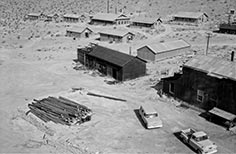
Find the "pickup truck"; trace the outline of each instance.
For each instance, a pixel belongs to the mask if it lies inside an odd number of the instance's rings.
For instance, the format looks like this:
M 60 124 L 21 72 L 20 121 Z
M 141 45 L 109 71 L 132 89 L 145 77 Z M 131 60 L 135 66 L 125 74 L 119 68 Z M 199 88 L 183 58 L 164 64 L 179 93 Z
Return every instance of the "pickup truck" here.
M 216 152 L 217 152 L 217 146 L 211 141 L 210 141 L 208 136 L 205 132 L 201 131 L 197 131 L 193 129 L 189 128 L 185 130 L 181 130 L 180 135 L 180 136 L 183 140 L 183 142 L 190 145 L 193 149 L 197 151 L 197 153 L 202 154 L 212 154 Z

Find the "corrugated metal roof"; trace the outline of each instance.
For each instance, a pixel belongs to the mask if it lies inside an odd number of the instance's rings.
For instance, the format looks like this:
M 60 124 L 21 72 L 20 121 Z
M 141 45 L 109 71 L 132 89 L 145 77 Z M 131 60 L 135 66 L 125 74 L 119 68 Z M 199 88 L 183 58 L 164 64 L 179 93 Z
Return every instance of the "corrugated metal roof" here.
M 125 16 L 126 15 L 121 14 L 121 15 L 110 13 L 98 13 L 94 15 L 92 19 L 95 20 L 99 20 L 110 21 L 114 21 L 119 18 L 130 18 Z
M 80 16 L 76 14 L 66 14 L 64 15 L 63 16 L 63 17 L 70 18 L 79 18 Z
M 140 17 L 136 17 L 131 20 L 132 22 L 141 23 L 149 24 L 153 24 L 158 20 L 155 18 L 148 18 Z
M 206 13 L 200 12 L 178 12 L 178 13 L 173 15 L 173 17 L 189 18 L 197 19 L 204 14 Z
M 86 27 L 74 27 L 66 30 L 69 31 L 74 32 L 81 33 L 85 30 L 87 29 L 91 31 L 92 31 L 90 28 Z
M 156 54 L 159 53 L 165 52 L 178 49 L 183 48 L 190 47 L 190 44 L 189 44 L 185 41 L 181 39 L 180 40 L 176 40 L 167 42 L 155 43 L 153 43 L 146 45 L 151 51 L 152 49 L 152 52 Z
M 115 30 L 104 30 L 98 33 L 109 35 L 118 36 L 122 37 L 129 33 L 131 33 L 133 36 L 134 34 L 126 30 L 119 30 L 113 29 Z
M 95 46 L 93 50 L 88 55 L 95 57 L 108 62 L 122 67 L 123 66 L 135 57 L 132 56 L 124 53 L 104 47 L 100 46 L 96 45 L 98 46 Z
M 210 113 L 218 116 L 230 121 L 233 121 L 236 117 L 236 115 L 233 114 L 225 111 L 215 107 L 213 109 L 209 111 Z
M 212 75 L 214 76 L 215 75 L 220 77 L 227 78 L 234 80 L 236 80 L 236 62 L 228 61 L 215 57 L 208 56 L 202 55 L 198 55 L 193 58 L 184 65 L 185 67 L 189 67 L 195 69 L 205 72 L 212 76 Z

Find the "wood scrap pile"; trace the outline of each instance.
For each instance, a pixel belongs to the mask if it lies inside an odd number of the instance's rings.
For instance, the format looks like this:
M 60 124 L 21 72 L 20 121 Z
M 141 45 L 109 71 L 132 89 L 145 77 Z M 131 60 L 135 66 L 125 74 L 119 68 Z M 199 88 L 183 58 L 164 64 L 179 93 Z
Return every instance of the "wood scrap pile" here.
M 39 100 L 34 99 L 34 100 L 31 104 L 27 104 L 30 109 L 30 110 L 27 114 L 30 112 L 45 122 L 47 122 L 52 121 L 52 122 L 70 126 L 71 125 L 80 124 L 91 119 L 92 112 L 91 109 L 87 108 L 86 106 L 82 105 L 63 97 L 59 96 L 58 98 L 49 96 L 49 97 Z

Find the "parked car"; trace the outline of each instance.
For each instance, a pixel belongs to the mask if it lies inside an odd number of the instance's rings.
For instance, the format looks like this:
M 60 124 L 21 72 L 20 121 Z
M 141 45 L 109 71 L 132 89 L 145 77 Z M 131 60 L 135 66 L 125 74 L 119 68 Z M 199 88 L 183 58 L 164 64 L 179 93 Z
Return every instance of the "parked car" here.
M 202 154 L 212 154 L 216 152 L 217 152 L 217 148 L 216 144 L 209 140 L 209 137 L 205 132 L 201 131 L 197 131 L 193 129 L 189 128 L 184 130 L 183 129 L 180 133 L 180 136 L 186 144 L 189 144 L 193 149 L 197 151 L 197 153 Z
M 158 114 L 156 110 L 154 108 L 147 104 L 143 104 L 145 105 L 140 106 L 139 113 L 147 129 L 156 128 L 164 127 L 163 126 L 161 119 L 160 119 Z

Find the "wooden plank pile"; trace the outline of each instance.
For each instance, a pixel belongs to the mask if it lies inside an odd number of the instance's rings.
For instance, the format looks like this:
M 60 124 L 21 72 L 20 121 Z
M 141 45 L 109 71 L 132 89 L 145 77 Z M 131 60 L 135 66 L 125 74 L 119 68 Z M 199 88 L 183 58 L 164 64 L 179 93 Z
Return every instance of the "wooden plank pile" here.
M 69 125 L 67 126 L 73 125 L 80 124 L 91 119 L 92 112 L 91 109 L 87 108 L 86 106 L 82 105 L 63 97 L 59 96 L 58 98 L 49 96 L 49 97 L 39 100 L 34 99 L 32 103 L 27 105 L 30 109 L 30 110 L 27 114 L 30 112 L 45 122 L 47 122 L 51 121 L 55 123 L 59 123 L 65 125 Z

